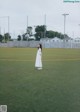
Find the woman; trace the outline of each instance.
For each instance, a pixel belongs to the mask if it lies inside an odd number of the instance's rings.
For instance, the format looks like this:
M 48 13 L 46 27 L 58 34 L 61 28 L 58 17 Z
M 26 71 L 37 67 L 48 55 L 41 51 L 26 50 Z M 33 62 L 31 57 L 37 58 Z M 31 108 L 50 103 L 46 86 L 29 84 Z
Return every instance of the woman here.
M 42 46 L 43 45 L 39 44 L 38 47 L 37 55 L 36 56 L 35 67 L 39 70 L 43 69 L 42 68 Z

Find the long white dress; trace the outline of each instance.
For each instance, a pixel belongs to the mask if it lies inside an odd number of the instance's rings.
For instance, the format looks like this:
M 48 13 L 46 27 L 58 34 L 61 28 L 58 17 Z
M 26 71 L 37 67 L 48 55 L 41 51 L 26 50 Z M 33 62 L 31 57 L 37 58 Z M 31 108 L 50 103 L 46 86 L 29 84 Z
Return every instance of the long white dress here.
M 42 69 L 42 52 L 40 47 L 37 52 L 35 64 L 36 69 L 37 68 Z

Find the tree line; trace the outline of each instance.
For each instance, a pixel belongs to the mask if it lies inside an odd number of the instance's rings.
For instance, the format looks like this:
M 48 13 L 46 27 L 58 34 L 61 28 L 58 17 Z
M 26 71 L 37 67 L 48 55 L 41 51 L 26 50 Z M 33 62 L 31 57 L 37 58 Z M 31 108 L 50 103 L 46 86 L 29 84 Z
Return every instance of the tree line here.
M 27 27 L 27 29 L 25 33 L 21 35 L 18 35 L 17 38 L 18 41 L 22 40 L 25 41 L 32 40 L 28 37 L 34 36 L 36 38 L 34 39 L 38 41 L 42 38 L 52 38 L 57 37 L 61 39 L 64 39 L 64 37 L 69 38 L 69 37 L 66 33 L 65 36 L 63 36 L 65 35 L 59 32 L 50 30 L 48 31 L 45 25 L 37 25 L 35 28 L 35 34 L 32 33 L 32 27 L 31 26 Z M 3 35 L 0 34 L 0 42 L 6 42 L 11 40 L 11 37 L 9 33 L 6 33 Z
M 36 34 L 35 32 L 35 34 L 36 40 L 40 40 L 39 39 L 47 37 L 48 38 L 52 38 L 57 37 L 61 39 L 64 39 L 64 35 L 63 34 L 56 31 L 48 30 L 50 31 L 46 30 L 46 26 L 44 25 L 40 25 L 42 26 L 37 26 L 35 29 Z M 66 36 L 67 36 L 67 35 L 66 34 Z
M 64 34 L 61 33 L 56 31 L 48 30 L 50 31 L 47 30 L 45 25 L 39 25 L 35 27 L 35 34 L 34 35 L 32 33 L 32 27 L 29 26 L 27 29 L 27 32 L 21 36 L 22 35 L 18 35 L 17 41 L 18 39 L 20 41 L 22 37 L 22 41 L 23 39 L 24 41 L 29 39 L 27 38 L 29 37 L 33 35 L 34 37 L 35 37 L 36 40 L 40 40 L 42 38 L 52 38 L 57 37 L 61 39 L 64 39 Z M 66 38 L 70 38 L 69 37 L 66 33 L 65 36 Z M 28 36 L 26 35 L 28 34 Z

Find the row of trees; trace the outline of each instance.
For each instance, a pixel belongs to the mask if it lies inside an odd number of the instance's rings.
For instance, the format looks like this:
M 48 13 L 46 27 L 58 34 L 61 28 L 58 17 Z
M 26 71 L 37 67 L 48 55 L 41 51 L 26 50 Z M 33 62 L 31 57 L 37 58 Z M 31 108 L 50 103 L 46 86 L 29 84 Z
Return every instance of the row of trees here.
M 35 31 L 34 38 L 35 36 L 36 40 L 40 40 L 42 38 L 49 37 L 47 38 L 52 38 L 57 37 L 61 39 L 64 39 L 64 34 L 60 33 L 56 31 L 48 30 L 50 31 L 47 30 L 45 25 L 39 25 L 35 27 Z M 24 41 L 25 40 L 28 40 L 28 37 L 32 36 L 32 27 L 28 27 L 27 30 L 27 32 L 21 36 L 22 35 L 18 35 L 18 36 L 17 40 L 21 40 L 22 37 Z M 68 38 L 68 35 L 65 34 L 65 37 Z M 28 33 L 29 36 L 27 36 Z
M 52 38 L 57 37 L 61 39 L 64 39 L 64 34 L 60 33 L 56 31 L 48 30 L 50 31 L 47 30 L 45 25 L 39 25 L 35 27 L 35 34 L 33 35 L 32 31 L 32 27 L 30 26 L 28 27 L 26 33 L 25 33 L 22 35 L 18 35 L 17 39 L 18 41 L 22 40 L 26 41 L 27 40 L 32 40 L 28 37 L 34 36 L 35 38 L 35 40 L 40 40 L 42 38 L 47 38 L 45 37 L 50 38 Z M 12 39 L 11 38 L 11 37 L 9 33 L 6 33 L 3 35 L 0 34 L 0 42 L 6 42 Z M 68 35 L 65 35 L 66 38 L 68 38 Z
M 49 31 L 46 30 L 46 26 L 44 25 L 40 26 L 37 26 L 35 29 L 35 33 L 36 31 L 35 36 L 37 41 L 38 40 L 42 38 L 49 37 L 47 38 L 52 38 L 57 37 L 61 39 L 64 39 L 64 35 L 63 34 L 56 31 L 49 30 Z M 66 34 L 65 37 L 68 37 Z
M 6 42 L 10 40 L 11 38 L 10 34 L 8 33 L 6 33 L 3 35 L 0 34 L 0 42 Z

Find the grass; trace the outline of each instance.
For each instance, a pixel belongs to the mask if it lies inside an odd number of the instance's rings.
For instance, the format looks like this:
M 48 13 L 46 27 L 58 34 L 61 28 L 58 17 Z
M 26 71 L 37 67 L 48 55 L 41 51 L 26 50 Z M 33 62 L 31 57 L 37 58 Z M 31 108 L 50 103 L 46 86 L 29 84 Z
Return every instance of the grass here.
M 80 49 L 43 49 L 43 70 L 39 71 L 34 68 L 35 59 L 36 53 L 36 49 L 34 48 L 0 48 L 0 105 L 7 105 L 8 107 L 8 112 L 80 112 Z

